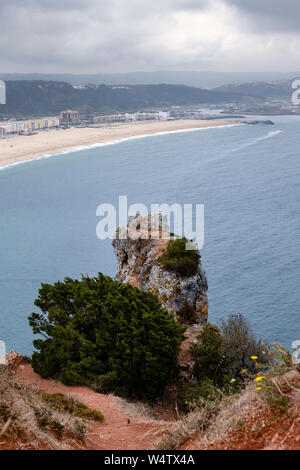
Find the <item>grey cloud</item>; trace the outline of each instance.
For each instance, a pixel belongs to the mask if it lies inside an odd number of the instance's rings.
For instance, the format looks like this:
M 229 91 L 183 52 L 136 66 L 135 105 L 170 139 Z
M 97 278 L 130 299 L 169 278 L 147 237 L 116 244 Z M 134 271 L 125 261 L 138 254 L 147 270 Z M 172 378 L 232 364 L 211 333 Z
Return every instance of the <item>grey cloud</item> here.
M 300 1 L 296 0 L 201 0 L 100 0 L 0 0 L 0 72 L 82 72 L 86 73 L 101 72 L 124 72 L 140 70 L 191 69 L 211 68 L 230 67 L 230 60 L 247 65 L 247 51 L 243 51 L 243 58 L 237 41 L 226 38 L 234 31 L 238 33 L 236 23 L 231 26 L 229 22 L 219 34 L 220 19 L 214 24 L 214 15 L 218 15 L 220 5 L 225 4 L 234 8 L 242 25 L 241 30 L 247 34 L 246 26 L 251 29 L 250 39 L 257 40 L 253 31 L 289 31 L 292 27 L 296 31 L 300 16 Z M 202 35 L 197 33 L 197 15 L 209 13 L 207 21 L 211 21 Z M 266 61 L 270 61 L 270 49 L 265 55 Z M 230 21 L 230 13 L 224 22 Z
M 223 0 L 224 3 L 236 7 L 240 13 L 248 18 L 248 26 L 252 29 L 257 29 L 261 31 L 273 31 L 277 32 L 281 31 L 288 32 L 299 31 L 300 27 L 300 4 L 299 0 Z
M 208 8 L 213 4 L 212 0 L 175 0 L 170 2 L 170 7 L 173 7 L 174 9 L 187 10 L 203 10 Z

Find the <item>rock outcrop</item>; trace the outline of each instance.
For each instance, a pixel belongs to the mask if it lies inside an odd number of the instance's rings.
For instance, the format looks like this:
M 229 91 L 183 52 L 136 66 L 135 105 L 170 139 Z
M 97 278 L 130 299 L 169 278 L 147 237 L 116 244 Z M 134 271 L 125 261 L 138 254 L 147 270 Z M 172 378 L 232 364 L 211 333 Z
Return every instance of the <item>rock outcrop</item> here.
M 15 351 L 14 352 L 13 350 L 6 354 L 4 364 L 7 367 L 11 369 L 15 369 L 23 360 L 23 356 Z
M 147 291 L 156 292 L 164 308 L 174 315 L 178 322 L 190 324 L 201 324 L 206 323 L 208 311 L 207 293 L 207 280 L 199 260 L 198 271 L 194 276 L 184 277 L 164 269 L 157 259 L 164 253 L 171 238 L 165 216 L 157 218 L 157 214 L 148 217 L 137 215 L 130 220 L 127 226 L 118 229 L 113 243 L 118 265 L 116 279 Z

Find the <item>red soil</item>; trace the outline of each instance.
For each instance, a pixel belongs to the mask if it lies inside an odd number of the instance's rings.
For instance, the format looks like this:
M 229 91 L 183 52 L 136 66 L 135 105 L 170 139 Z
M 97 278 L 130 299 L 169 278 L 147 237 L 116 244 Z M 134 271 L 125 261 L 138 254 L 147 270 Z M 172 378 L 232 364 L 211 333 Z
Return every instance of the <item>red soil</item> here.
M 15 374 L 19 383 L 31 389 L 50 393 L 59 392 L 77 398 L 88 406 L 102 412 L 105 418 L 104 423 L 88 422 L 87 433 L 86 449 L 101 450 L 148 450 L 153 448 L 153 444 L 161 433 L 172 426 L 172 422 L 157 421 L 132 415 L 121 409 L 116 399 L 110 395 L 99 394 L 86 387 L 74 387 L 66 386 L 57 381 L 43 379 L 33 372 L 29 363 L 17 366 Z M 201 446 L 201 435 L 195 435 L 179 448 L 185 450 L 210 450 L 214 449 L 223 450 L 300 450 L 300 391 L 290 391 L 291 405 L 287 413 L 282 414 L 278 411 L 267 409 L 258 415 L 249 416 L 245 421 L 241 423 L 221 441 L 211 443 L 207 446 Z M 299 387 L 299 379 L 291 383 Z
M 16 368 L 15 375 L 20 384 L 24 385 L 34 390 L 51 393 L 55 392 L 64 394 L 78 399 L 91 408 L 98 410 L 104 415 L 105 419 L 104 423 L 99 423 L 92 421 L 88 421 L 86 448 L 94 450 L 146 450 L 151 448 L 152 442 L 151 436 L 163 429 L 163 424 L 158 421 L 132 416 L 121 410 L 113 396 L 97 393 L 87 387 L 80 387 L 66 386 L 55 380 L 51 380 L 43 379 L 34 372 L 29 364 L 24 364 Z M 130 418 L 130 424 L 127 423 Z
M 211 443 L 207 446 L 200 449 L 203 450 L 300 450 L 300 380 L 298 375 L 292 373 L 290 383 L 293 388 L 281 386 L 282 391 L 290 400 L 290 407 L 285 411 L 281 411 L 277 408 L 272 409 L 268 408 L 261 413 L 250 416 L 243 422 L 238 423 L 237 428 L 227 435 L 223 440 Z M 197 435 L 188 440 L 182 447 L 183 450 L 198 449 L 202 440 L 201 435 Z

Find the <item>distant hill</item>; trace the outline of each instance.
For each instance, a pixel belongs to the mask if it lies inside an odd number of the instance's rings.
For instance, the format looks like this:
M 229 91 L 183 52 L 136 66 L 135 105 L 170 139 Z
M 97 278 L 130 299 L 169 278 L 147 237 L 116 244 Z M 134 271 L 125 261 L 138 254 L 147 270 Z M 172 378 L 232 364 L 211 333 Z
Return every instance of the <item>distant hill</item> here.
M 20 118 L 22 117 L 55 114 L 64 109 L 71 108 L 78 110 L 83 114 L 96 113 L 105 113 L 142 110 L 158 107 L 162 108 L 178 105 L 217 104 L 243 100 L 240 94 L 218 92 L 180 85 L 142 85 L 118 87 L 102 85 L 89 87 L 82 89 L 74 88 L 70 83 L 51 81 L 34 81 L 25 80 L 21 81 L 6 81 L 7 95 L 7 104 L 0 107 L 0 115 Z
M 5 80 L 25 80 L 62 81 L 76 85 L 89 83 L 94 84 L 118 85 L 125 84 L 132 85 L 143 84 L 148 85 L 165 83 L 191 86 L 200 88 L 211 89 L 230 83 L 235 84 L 239 84 L 251 82 L 266 82 L 280 80 L 284 79 L 289 80 L 300 74 L 293 72 L 289 73 L 269 72 L 225 72 L 203 71 L 156 71 L 154 72 L 143 72 L 121 73 L 105 74 L 103 73 L 95 74 L 24 74 L 0 73 L 0 79 Z
M 256 82 L 240 84 L 231 84 L 222 86 L 214 89 L 214 91 L 224 93 L 238 94 L 244 96 L 260 99 L 277 98 L 286 98 L 291 96 L 292 91 L 291 84 L 291 80 L 279 80 L 281 81 L 267 82 Z

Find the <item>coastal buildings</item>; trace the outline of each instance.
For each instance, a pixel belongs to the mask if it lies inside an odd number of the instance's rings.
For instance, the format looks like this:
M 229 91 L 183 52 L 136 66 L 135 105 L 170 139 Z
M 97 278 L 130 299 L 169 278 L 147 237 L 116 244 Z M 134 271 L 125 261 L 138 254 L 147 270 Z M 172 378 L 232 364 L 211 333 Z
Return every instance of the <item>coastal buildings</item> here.
M 116 123 L 133 122 L 153 120 L 168 120 L 170 117 L 170 113 L 167 111 L 161 111 L 157 112 L 148 112 L 126 113 L 110 115 L 105 115 L 93 117 L 94 124 L 111 123 Z
M 22 132 L 24 132 L 25 128 L 24 122 L 11 119 L 12 120 L 4 121 L 0 122 L 0 126 L 2 130 L 0 133 L 0 137 L 1 135 L 2 137 L 6 135 L 15 134 Z
M 0 122 L 0 138 L 8 135 L 32 133 L 34 131 L 45 129 L 57 128 L 60 124 L 58 117 L 44 117 L 46 118 L 34 119 L 20 121 L 13 119 L 5 121 Z
M 49 129 L 57 127 L 59 127 L 60 123 L 59 118 L 57 117 L 47 117 L 40 119 L 36 119 L 24 121 L 25 130 L 30 131 L 38 130 L 43 129 Z
M 93 122 L 94 120 L 94 124 L 109 123 L 128 122 L 132 121 L 131 115 L 127 113 L 123 114 L 108 115 L 98 116 L 94 117 Z
M 75 125 L 80 123 L 80 121 L 79 112 L 74 110 L 68 110 L 60 112 L 59 121 L 60 119 L 60 124 L 65 125 Z

